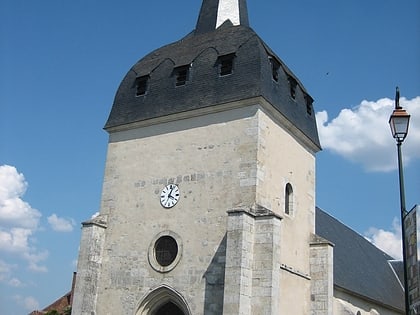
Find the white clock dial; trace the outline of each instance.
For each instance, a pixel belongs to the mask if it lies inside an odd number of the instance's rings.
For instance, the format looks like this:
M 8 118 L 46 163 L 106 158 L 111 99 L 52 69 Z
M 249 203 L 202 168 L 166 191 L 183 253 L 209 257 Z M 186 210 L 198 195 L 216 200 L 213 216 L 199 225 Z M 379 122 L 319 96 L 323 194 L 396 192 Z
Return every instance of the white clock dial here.
M 161 193 L 160 198 L 160 202 L 162 206 L 166 208 L 170 208 L 176 205 L 180 197 L 180 193 L 179 188 L 176 184 L 170 184 L 166 186 L 165 186 Z

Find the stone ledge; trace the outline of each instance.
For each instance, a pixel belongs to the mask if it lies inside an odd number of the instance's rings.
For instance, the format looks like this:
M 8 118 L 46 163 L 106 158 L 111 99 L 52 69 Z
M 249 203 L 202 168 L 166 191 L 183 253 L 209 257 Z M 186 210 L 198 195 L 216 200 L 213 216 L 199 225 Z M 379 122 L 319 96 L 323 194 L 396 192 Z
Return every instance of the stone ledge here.
M 283 216 L 280 215 L 262 206 L 258 205 L 256 205 L 256 206 L 249 209 L 244 209 L 240 208 L 236 209 L 232 209 L 227 211 L 228 215 L 235 215 L 243 213 L 255 219 L 267 217 L 272 217 L 276 218 L 280 220 L 283 220 Z

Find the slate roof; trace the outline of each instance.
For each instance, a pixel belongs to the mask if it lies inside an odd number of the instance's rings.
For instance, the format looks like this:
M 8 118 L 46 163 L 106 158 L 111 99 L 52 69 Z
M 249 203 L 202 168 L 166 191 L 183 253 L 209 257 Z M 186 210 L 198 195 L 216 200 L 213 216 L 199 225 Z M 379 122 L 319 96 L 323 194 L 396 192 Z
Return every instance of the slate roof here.
M 334 284 L 335 286 L 371 300 L 374 300 L 399 310 L 404 310 L 404 295 L 403 290 L 391 265 L 393 258 L 376 247 L 363 237 L 322 210 L 318 208 L 316 210 L 316 234 L 326 239 L 334 244 Z
M 296 77 L 280 59 L 247 24 L 235 26 L 228 20 L 216 30 L 204 32 L 200 20 L 212 21 L 212 15 L 203 17 L 202 11 L 197 25 L 200 32 L 192 32 L 181 40 L 158 49 L 145 56 L 132 67 L 122 81 L 115 97 L 111 112 L 105 126 L 106 130 L 115 127 L 140 121 L 241 100 L 262 96 L 293 125 L 297 128 L 320 150 L 320 145 L 312 102 L 313 100 Z M 233 74 L 220 76 L 218 71 L 219 67 L 218 61 L 220 56 L 234 54 Z M 190 66 L 189 78 L 185 85 L 177 87 L 174 69 L 181 66 Z M 136 96 L 136 78 L 144 76 L 149 78 L 146 95 Z M 273 80 L 271 58 L 276 61 L 280 67 L 278 81 Z M 297 84 L 295 97 L 291 97 L 291 81 Z

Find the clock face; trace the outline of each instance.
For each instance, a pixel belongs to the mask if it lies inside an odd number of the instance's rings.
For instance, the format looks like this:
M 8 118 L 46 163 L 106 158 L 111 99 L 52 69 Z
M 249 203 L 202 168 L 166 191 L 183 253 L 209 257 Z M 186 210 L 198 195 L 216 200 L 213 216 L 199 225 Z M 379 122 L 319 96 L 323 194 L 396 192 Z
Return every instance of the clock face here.
M 160 197 L 160 202 L 163 207 L 168 208 L 175 206 L 178 201 L 180 197 L 180 194 L 178 186 L 174 184 L 168 184 L 162 191 Z

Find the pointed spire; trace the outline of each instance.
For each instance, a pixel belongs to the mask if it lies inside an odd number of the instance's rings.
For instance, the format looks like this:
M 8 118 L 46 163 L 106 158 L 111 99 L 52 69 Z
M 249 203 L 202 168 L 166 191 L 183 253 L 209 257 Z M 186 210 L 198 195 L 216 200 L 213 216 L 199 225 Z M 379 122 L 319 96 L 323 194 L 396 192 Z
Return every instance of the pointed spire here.
M 249 26 L 246 0 L 203 0 L 199 16 L 196 27 L 196 33 L 203 33 L 215 30 L 226 21 L 229 20 L 231 21 L 233 25 L 242 25 Z

